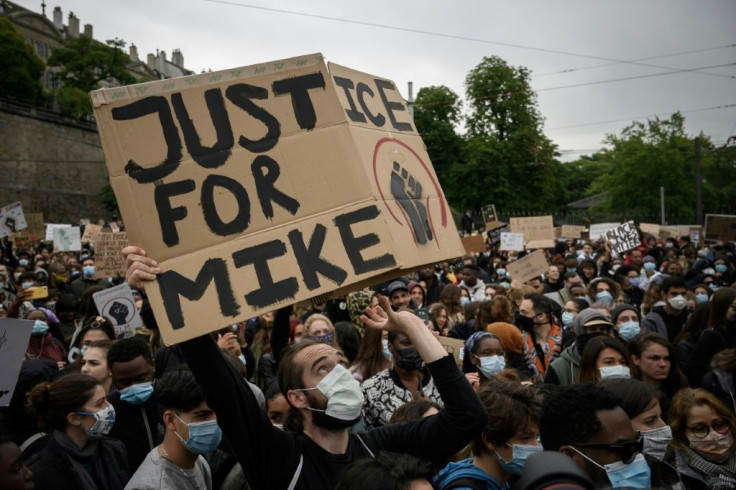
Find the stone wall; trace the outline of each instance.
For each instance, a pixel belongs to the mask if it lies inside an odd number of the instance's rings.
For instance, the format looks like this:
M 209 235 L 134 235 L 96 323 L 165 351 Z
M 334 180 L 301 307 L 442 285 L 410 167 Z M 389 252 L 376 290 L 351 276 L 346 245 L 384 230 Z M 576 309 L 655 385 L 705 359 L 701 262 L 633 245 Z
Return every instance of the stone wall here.
M 93 123 L 77 122 L 40 109 L 0 100 L 0 207 L 20 200 L 25 212 L 43 212 L 45 221 L 59 223 L 76 223 L 80 218 L 99 219 L 110 219 L 111 215 L 102 205 L 99 195 L 108 179 L 103 153 L 96 127 Z

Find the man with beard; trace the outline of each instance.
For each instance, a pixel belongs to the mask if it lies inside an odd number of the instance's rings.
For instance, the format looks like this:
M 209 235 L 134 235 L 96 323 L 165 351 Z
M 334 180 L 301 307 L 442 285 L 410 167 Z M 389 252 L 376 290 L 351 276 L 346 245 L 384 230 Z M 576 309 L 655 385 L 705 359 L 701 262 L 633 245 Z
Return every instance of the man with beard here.
M 557 451 L 571 457 L 592 479 L 596 488 L 651 488 L 651 475 L 649 467 L 640 451 L 641 444 L 627 414 L 621 407 L 621 401 L 618 397 L 597 385 L 585 384 L 569 386 L 551 395 L 544 404 L 539 426 L 541 441 L 545 451 Z
M 290 406 L 285 432 L 275 428 L 259 407 L 254 395 L 243 379 L 220 353 L 209 334 L 180 343 L 192 373 L 205 391 L 207 403 L 214 411 L 227 443 L 243 468 L 251 488 L 287 488 L 292 489 L 331 488 L 349 464 L 361 458 L 370 457 L 383 450 L 402 452 L 440 464 L 468 443 L 484 426 L 488 414 L 454 361 L 420 319 L 409 312 L 393 312 L 386 297 L 381 299 L 380 307 L 367 308 L 361 319 L 368 327 L 406 335 L 425 363 L 446 406 L 437 414 L 421 421 L 382 427 L 360 435 L 349 433 L 348 428 L 359 420 L 364 398 L 358 383 L 342 365 L 339 352 L 333 346 L 307 340 L 291 345 L 279 358 L 279 385 Z M 162 271 L 139 247 L 129 246 L 122 251 L 126 258 L 128 283 L 137 290 Z M 151 328 L 156 319 L 147 317 L 147 326 Z

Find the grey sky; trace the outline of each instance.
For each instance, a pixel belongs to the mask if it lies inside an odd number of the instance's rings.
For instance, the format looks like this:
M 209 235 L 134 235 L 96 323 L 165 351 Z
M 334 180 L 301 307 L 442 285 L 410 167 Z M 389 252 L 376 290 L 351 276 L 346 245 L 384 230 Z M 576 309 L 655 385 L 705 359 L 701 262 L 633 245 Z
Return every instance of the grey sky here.
M 719 145 L 736 132 L 736 46 L 736 28 L 736 1 L 732 0 L 616 0 L 497 1 L 377 0 L 370 2 L 311 0 L 235 0 L 231 2 L 207 0 L 48 0 L 47 17 L 60 4 L 66 17 L 72 10 L 83 24 L 92 23 L 97 40 L 118 37 L 137 45 L 140 57 L 161 48 L 169 56 L 176 47 L 183 52 L 186 67 L 193 70 L 231 68 L 321 51 L 327 60 L 394 80 L 406 97 L 408 80 L 414 81 L 415 93 L 423 86 L 444 85 L 463 95 L 465 74 L 485 56 L 498 55 L 514 65 L 524 65 L 533 71 L 532 86 L 538 91 L 539 110 L 546 119 L 545 132 L 559 147 L 565 161 L 600 148 L 605 133 L 618 132 L 634 118 L 683 111 L 689 133 L 705 132 Z M 263 7 L 449 35 L 444 37 L 241 6 L 235 4 Z M 590 83 L 726 64 L 706 70 L 710 75 L 686 72 L 607 83 Z M 666 68 L 618 63 L 603 60 L 634 60 L 654 57 L 642 62 Z M 40 12 L 40 1 L 15 0 L 27 8 Z M 662 55 L 701 50 L 696 53 L 666 57 Z M 699 110 L 732 105 L 716 110 Z

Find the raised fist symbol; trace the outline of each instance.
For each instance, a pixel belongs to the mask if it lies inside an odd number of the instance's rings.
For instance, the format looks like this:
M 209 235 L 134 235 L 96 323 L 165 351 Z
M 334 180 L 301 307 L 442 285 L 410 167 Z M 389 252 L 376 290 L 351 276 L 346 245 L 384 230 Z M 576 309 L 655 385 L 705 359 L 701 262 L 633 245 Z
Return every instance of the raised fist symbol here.
M 121 325 L 125 323 L 129 312 L 128 306 L 123 303 L 115 301 L 111 307 L 109 311 L 109 315 L 115 319 L 117 325 Z

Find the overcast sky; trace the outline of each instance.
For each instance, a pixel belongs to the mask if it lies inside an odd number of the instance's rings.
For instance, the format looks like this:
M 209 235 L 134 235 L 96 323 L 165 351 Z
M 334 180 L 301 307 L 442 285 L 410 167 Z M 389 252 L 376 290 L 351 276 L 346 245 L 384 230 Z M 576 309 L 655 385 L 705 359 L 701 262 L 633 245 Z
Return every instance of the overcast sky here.
M 173 48 L 182 50 L 186 68 L 199 72 L 203 69 L 220 70 L 319 52 L 332 62 L 394 80 L 406 98 L 408 81 L 413 81 L 415 95 L 422 86 L 445 85 L 463 96 L 465 75 L 486 56 L 498 55 L 513 65 L 522 65 L 530 69 L 547 135 L 558 145 L 565 161 L 599 149 L 606 133 L 616 133 L 633 120 L 682 110 L 690 134 L 702 131 L 720 145 L 736 131 L 736 0 L 611 0 L 502 1 L 376 0 L 368 2 L 313 0 L 236 0 L 232 1 L 198 0 L 49 0 L 45 11 L 51 19 L 54 6 L 62 6 L 65 22 L 71 10 L 83 24 L 93 24 L 95 39 L 121 38 L 136 45 L 141 58 L 157 49 L 164 50 L 170 59 Z M 40 12 L 40 0 L 14 0 L 25 7 Z M 618 62 L 634 60 L 657 67 Z M 701 72 L 685 71 L 706 67 Z

